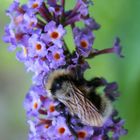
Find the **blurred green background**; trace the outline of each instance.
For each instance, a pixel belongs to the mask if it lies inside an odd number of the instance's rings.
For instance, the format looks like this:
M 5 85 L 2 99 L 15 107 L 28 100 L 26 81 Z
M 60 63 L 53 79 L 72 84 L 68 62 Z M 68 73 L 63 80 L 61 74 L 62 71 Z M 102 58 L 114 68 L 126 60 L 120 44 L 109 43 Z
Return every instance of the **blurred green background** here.
M 120 115 L 127 121 L 125 126 L 129 131 L 128 135 L 121 138 L 123 140 L 140 140 L 140 118 L 139 120 L 140 111 L 139 106 L 140 108 L 140 0 L 94 0 L 95 6 L 90 8 L 90 12 L 93 17 L 103 26 L 99 31 L 95 32 L 96 38 L 94 47 L 99 49 L 104 48 L 111 47 L 113 41 L 116 36 L 120 37 L 122 41 L 122 45 L 124 46 L 123 51 L 125 58 L 121 59 L 112 54 L 106 55 L 101 56 L 89 61 L 92 69 L 88 70 L 86 73 L 86 77 L 89 79 L 94 76 L 103 76 L 109 81 L 117 81 L 119 85 L 121 93 L 121 96 L 118 100 L 115 105 L 118 109 L 120 111 Z M 23 107 L 23 99 L 31 84 L 31 75 L 26 73 L 25 69 L 23 64 L 19 62 L 15 59 L 15 53 L 11 53 L 6 50 L 8 45 L 3 43 L 1 39 L 4 32 L 4 26 L 9 22 L 9 18 L 5 16 L 5 11 L 8 7 L 12 0 L 0 0 L 0 65 L 0 140 L 26 140 L 28 133 L 28 128 L 25 122 L 26 121 L 25 114 Z M 73 0 L 67 0 L 68 6 L 73 5 Z M 72 41 L 68 40 L 70 46 Z

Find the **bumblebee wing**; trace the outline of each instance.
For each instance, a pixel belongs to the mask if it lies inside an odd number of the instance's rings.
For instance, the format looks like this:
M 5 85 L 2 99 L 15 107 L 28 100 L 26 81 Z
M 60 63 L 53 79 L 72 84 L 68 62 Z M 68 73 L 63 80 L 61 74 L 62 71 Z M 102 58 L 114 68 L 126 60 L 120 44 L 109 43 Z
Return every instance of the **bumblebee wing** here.
M 70 97 L 72 97 L 68 99 L 70 99 L 67 103 L 69 107 L 71 113 L 75 114 L 80 118 L 83 123 L 91 126 L 98 126 L 98 127 L 103 125 L 103 118 L 101 114 L 99 113 L 97 109 L 91 101 L 87 98 L 86 98 L 85 94 L 78 89 L 75 85 L 71 83 L 71 87 L 70 90 L 71 88 Z

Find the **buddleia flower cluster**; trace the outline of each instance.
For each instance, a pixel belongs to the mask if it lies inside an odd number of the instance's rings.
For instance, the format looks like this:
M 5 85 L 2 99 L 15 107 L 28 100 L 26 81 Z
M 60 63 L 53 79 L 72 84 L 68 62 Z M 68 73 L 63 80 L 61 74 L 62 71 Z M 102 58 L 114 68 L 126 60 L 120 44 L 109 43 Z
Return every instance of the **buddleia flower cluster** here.
M 60 111 L 57 107 L 61 104 L 59 101 L 55 101 L 49 98 L 47 92 L 44 87 L 44 77 L 47 77 L 49 73 L 57 69 L 63 68 L 72 69 L 78 67 L 79 72 L 83 75 L 86 70 L 90 68 L 87 60 L 95 57 L 102 54 L 111 53 L 115 53 L 122 58 L 120 42 L 119 38 L 116 38 L 112 47 L 101 50 L 94 48 L 94 42 L 95 38 L 94 31 L 99 29 L 100 26 L 90 15 L 88 8 L 93 5 L 93 2 L 89 0 L 75 0 L 75 4 L 73 9 L 66 9 L 66 0 L 28 0 L 27 4 L 20 4 L 19 0 L 14 0 L 6 12 L 6 13 L 10 18 L 10 22 L 5 28 L 5 34 L 3 38 L 5 42 L 10 44 L 8 48 L 11 51 L 16 51 L 16 58 L 25 65 L 26 69 L 34 73 L 32 81 L 33 81 L 33 84 L 29 91 L 26 95 L 24 102 L 24 107 L 26 111 L 27 117 L 27 122 L 29 126 L 29 140 L 74 140 L 75 138 L 74 134 L 70 130 L 66 121 L 65 113 L 69 113 L 68 109 L 64 106 L 64 112 Z M 102 127 L 94 127 L 83 125 L 85 124 L 80 125 L 80 120 L 75 116 L 71 116 L 72 118 L 70 125 L 73 129 L 76 134 L 78 140 L 117 140 L 128 132 L 123 128 L 124 122 L 118 115 L 118 112 L 114 109 L 112 114 L 105 123 Z M 119 95 L 118 91 L 118 87 L 116 82 L 108 83 L 104 78 L 98 78 L 97 82 L 94 83 L 99 86 L 104 88 L 103 93 L 114 102 Z M 68 51 L 70 46 L 64 38 L 64 37 L 68 32 L 65 28 L 69 26 L 72 32 L 74 45 L 73 47 L 75 48 L 73 52 Z M 77 22 L 82 22 L 84 26 L 81 28 L 77 26 Z

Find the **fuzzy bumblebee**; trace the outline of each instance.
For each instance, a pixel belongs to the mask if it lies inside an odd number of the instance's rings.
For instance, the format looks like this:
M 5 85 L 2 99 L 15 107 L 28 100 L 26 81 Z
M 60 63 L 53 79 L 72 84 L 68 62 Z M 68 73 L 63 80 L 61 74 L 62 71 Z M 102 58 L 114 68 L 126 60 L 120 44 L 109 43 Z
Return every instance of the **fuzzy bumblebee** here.
M 48 77 L 48 79 L 45 85 L 46 89 L 49 91 L 49 95 L 52 99 L 56 99 L 60 101 L 62 103 L 68 108 L 69 112 L 73 117 L 74 115 L 78 117 L 84 125 L 100 127 L 103 126 L 104 123 L 111 114 L 112 112 L 112 108 L 111 101 L 104 95 L 100 95 L 96 94 L 95 89 L 97 85 L 94 85 L 94 79 L 90 81 L 86 81 L 85 79 L 77 79 L 75 73 L 72 71 L 64 69 L 60 69 L 53 71 Z

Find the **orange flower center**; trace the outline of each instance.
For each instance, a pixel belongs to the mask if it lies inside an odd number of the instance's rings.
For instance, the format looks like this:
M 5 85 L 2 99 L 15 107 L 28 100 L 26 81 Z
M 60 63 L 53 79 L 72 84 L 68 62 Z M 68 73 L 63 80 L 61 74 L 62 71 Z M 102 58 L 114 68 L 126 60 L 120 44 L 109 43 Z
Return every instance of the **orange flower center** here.
M 55 53 L 54 55 L 54 59 L 57 60 L 61 59 L 60 58 L 60 54 L 59 53 Z
M 48 59 L 46 57 L 42 57 L 41 59 L 42 61 L 46 61 Z
M 36 44 L 36 50 L 41 50 L 42 47 L 41 44 Z
M 48 123 L 47 125 L 46 123 L 45 128 L 48 129 L 49 127 Z
M 55 110 L 55 109 L 54 105 L 50 105 L 49 110 L 50 112 L 54 112 Z
M 59 33 L 55 31 L 53 32 L 52 32 L 50 36 L 52 37 L 50 38 L 57 39 L 59 37 Z
M 19 33 L 15 34 L 15 37 L 17 41 L 21 40 L 23 36 L 23 34 L 22 33 Z
M 56 12 L 59 12 L 60 10 L 59 6 L 58 8 L 57 6 L 55 9 Z
M 80 42 L 80 44 L 83 48 L 87 48 L 88 46 L 88 45 L 87 41 L 83 40 Z
M 59 133 L 62 134 L 65 132 L 65 128 L 64 127 L 60 127 L 58 130 Z
M 38 105 L 36 101 L 33 106 L 35 110 L 36 108 L 37 110 Z
M 79 131 L 78 134 L 78 138 L 85 138 L 86 136 L 86 132 L 84 131 Z
M 33 3 L 32 8 L 34 8 L 34 9 L 38 7 L 39 6 L 38 3 Z

